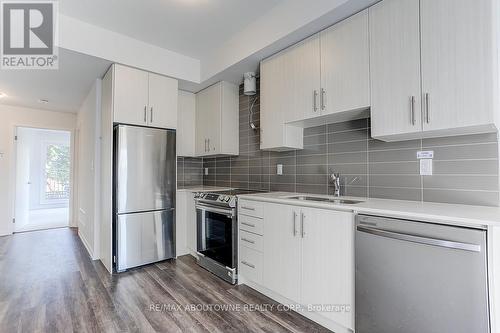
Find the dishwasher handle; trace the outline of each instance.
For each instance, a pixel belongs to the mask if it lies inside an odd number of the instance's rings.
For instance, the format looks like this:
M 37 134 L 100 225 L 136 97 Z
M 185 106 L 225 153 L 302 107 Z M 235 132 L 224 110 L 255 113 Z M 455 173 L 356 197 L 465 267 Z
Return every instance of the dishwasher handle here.
M 398 240 L 435 246 L 453 249 L 475 252 L 481 252 L 481 246 L 476 244 L 465 243 L 446 240 L 440 239 L 423 237 L 421 236 L 412 234 L 395 232 L 382 229 L 358 225 L 357 227 L 357 231 L 374 235 Z

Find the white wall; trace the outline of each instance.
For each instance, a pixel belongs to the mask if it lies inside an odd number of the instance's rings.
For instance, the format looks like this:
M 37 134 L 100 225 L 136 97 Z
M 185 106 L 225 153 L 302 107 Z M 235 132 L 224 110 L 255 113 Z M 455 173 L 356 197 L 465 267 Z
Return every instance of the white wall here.
M 51 129 L 69 130 L 73 133 L 76 126 L 76 115 L 71 113 L 55 112 L 4 105 L 0 105 L 0 156 L 4 155 L 0 159 L 0 235 L 7 235 L 13 233 L 13 228 L 12 219 L 14 215 L 15 181 L 15 160 L 14 135 L 16 126 L 44 128 Z M 73 221 L 69 221 L 71 226 Z
M 97 259 L 99 251 L 98 247 L 99 228 L 97 228 L 99 217 L 99 201 L 97 192 L 99 177 L 99 168 L 95 167 L 100 165 L 99 156 L 99 123 L 96 119 L 100 119 L 100 110 L 101 80 L 96 80 L 83 103 L 78 112 L 77 121 L 78 150 L 77 157 L 77 180 L 78 186 L 76 190 L 76 194 L 77 210 L 76 214 L 78 223 L 79 235 L 93 259 Z

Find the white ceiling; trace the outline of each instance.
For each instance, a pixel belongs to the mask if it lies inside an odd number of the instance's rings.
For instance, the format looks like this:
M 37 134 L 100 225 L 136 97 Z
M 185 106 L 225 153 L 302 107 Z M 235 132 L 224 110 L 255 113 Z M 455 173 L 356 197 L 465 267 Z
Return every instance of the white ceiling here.
M 96 79 L 103 76 L 111 64 L 109 61 L 63 49 L 59 49 L 59 70 L 0 70 L 0 92 L 5 92 L 8 96 L 0 99 L 0 104 L 12 105 L 26 107 L 56 111 L 71 112 L 76 113 L 87 95 Z M 44 105 L 38 101 L 40 99 L 46 99 L 50 102 Z
M 102 27 L 163 48 L 196 58 L 201 59 L 265 13 L 285 0 L 83 0 L 59 0 L 59 9 L 62 14 L 70 16 L 94 25 Z

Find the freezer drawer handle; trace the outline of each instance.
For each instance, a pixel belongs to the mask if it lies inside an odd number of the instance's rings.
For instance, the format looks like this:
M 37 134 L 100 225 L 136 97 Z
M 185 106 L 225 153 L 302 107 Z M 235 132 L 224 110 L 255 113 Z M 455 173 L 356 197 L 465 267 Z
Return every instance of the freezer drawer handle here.
M 378 236 L 411 242 L 418 243 L 435 246 L 448 248 L 468 251 L 475 252 L 481 252 L 481 246 L 475 244 L 463 243 L 440 239 L 430 238 L 423 237 L 415 235 L 403 233 L 399 233 L 376 228 L 367 227 L 358 225 L 356 230 L 358 231 Z

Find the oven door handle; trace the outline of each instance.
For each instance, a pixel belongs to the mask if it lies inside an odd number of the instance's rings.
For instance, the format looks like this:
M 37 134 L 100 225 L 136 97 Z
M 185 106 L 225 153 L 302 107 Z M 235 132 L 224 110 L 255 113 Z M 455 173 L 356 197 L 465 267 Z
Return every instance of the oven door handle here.
M 218 208 L 211 206 L 200 204 L 196 204 L 195 207 L 198 210 L 203 210 L 209 212 L 217 213 L 226 215 L 231 218 L 233 218 L 235 215 L 234 209 L 226 209 Z

